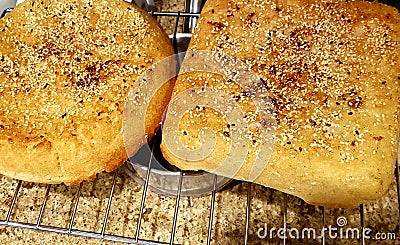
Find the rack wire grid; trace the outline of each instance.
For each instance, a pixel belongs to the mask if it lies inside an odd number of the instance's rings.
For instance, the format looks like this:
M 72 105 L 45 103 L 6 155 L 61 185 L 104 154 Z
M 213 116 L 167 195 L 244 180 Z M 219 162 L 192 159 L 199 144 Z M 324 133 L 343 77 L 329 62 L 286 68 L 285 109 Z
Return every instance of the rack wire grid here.
M 140 192 L 141 196 L 140 200 L 125 200 L 125 205 L 133 205 L 132 201 L 140 204 L 137 214 L 133 214 L 127 207 L 128 214 L 124 214 L 125 219 L 136 216 L 135 232 L 126 231 L 122 236 L 107 230 L 113 217 L 112 206 L 117 191 L 127 186 L 121 184 L 119 179 L 127 178 L 119 169 L 109 174 L 103 173 L 96 179 L 103 184 L 97 205 L 103 205 L 106 211 L 97 213 L 98 225 L 94 227 L 75 228 L 78 219 L 85 219 L 80 211 L 80 201 L 85 194 L 84 185 L 91 182 L 83 182 L 77 187 L 69 187 L 61 185 L 48 185 L 29 183 L 18 180 L 8 180 L 10 186 L 1 186 L 0 191 L 7 189 L 14 192 L 8 198 L 3 195 L 2 202 L 7 203 L 7 210 L 3 210 L 5 215 L 0 221 L 0 225 L 15 228 L 24 228 L 41 231 L 45 231 L 125 243 L 140 244 L 173 244 L 177 243 L 194 244 L 202 243 L 212 244 L 330 244 L 400 244 L 399 233 L 400 188 L 398 160 L 395 169 L 395 180 L 387 196 L 370 204 L 361 204 L 358 209 L 327 209 L 307 204 L 300 199 L 274 190 L 250 183 L 234 181 L 222 193 L 215 191 L 216 175 L 213 182 L 214 188 L 210 196 L 202 197 L 208 200 L 209 205 L 198 206 L 191 204 L 197 202 L 195 197 L 185 197 L 186 206 L 182 209 L 182 202 L 181 189 L 186 173 L 180 172 L 178 190 L 175 197 L 158 197 L 162 202 L 169 198 L 174 198 L 172 221 L 168 230 L 158 231 L 158 213 L 153 220 L 145 219 L 148 209 L 146 205 L 150 197 L 155 198 L 155 194 L 148 191 L 151 166 L 150 156 L 144 186 L 134 186 L 135 191 Z M 348 239 L 334 240 L 326 236 L 321 236 L 316 239 L 308 239 L 303 237 L 295 240 L 289 238 L 288 233 L 291 227 L 314 227 L 325 228 L 329 225 L 334 225 L 338 218 L 348 217 L 347 224 L 359 228 L 385 229 L 386 239 L 367 239 L 363 231 L 354 239 Z M 179 215 L 189 209 L 202 210 L 203 214 L 207 213 L 207 219 L 198 225 L 206 227 L 206 238 L 193 241 L 183 233 L 178 242 L 176 238 Z M 175 19 L 174 32 L 172 36 L 172 42 L 176 44 L 176 35 L 178 31 L 178 24 L 181 18 L 197 18 L 199 14 L 183 12 L 150 12 L 154 17 L 166 17 Z M 260 230 L 266 228 L 266 224 L 282 228 L 283 236 L 279 238 L 274 237 L 267 241 L 260 236 Z M 66 191 L 71 198 L 69 211 L 63 213 L 62 217 L 55 217 L 57 206 L 64 206 L 56 199 Z M 226 205 L 228 212 L 234 213 L 234 218 L 227 221 L 238 227 L 231 232 L 223 233 L 227 226 L 225 217 L 218 214 L 217 206 L 221 209 Z M 43 196 L 32 206 L 31 202 L 23 203 L 22 199 L 26 199 L 26 190 L 36 188 Z M 143 236 L 142 228 L 144 222 L 151 223 L 152 227 L 156 229 L 153 239 Z M 27 221 L 20 221 L 17 216 L 22 212 L 34 213 L 35 217 Z M 228 200 L 231 196 L 236 196 L 236 200 L 244 204 L 241 211 L 237 214 L 239 208 L 236 203 L 218 203 Z M 44 220 L 48 222 L 55 219 L 63 220 L 67 222 L 58 222 L 59 225 L 46 225 Z M 169 239 L 162 239 L 156 235 L 160 232 L 167 235 Z M 111 179 L 111 187 L 105 182 L 101 182 L 102 178 Z M 53 199 L 54 206 L 50 209 L 48 205 L 49 199 Z M 184 217 L 183 222 L 193 222 L 191 218 Z M 8 8 L 1 17 L 13 10 Z M 51 192 L 52 188 L 59 191 L 55 193 Z M 18 212 L 16 208 L 26 210 Z M 396 237 L 387 237 L 394 233 Z M 216 195 L 222 196 L 217 200 Z M 367 215 L 372 221 L 368 222 Z M 224 238 L 221 242 L 218 238 Z M 270 205 L 269 209 L 264 207 Z M 226 238 L 231 236 L 232 240 Z

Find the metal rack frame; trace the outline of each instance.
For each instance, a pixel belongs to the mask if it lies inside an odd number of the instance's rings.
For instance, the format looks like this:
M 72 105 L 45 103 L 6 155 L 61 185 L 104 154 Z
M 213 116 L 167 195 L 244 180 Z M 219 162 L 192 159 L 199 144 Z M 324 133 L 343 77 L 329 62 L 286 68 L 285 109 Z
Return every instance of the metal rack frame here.
M 75 200 L 73 206 L 73 210 L 69 217 L 68 227 L 64 228 L 53 226 L 42 225 L 42 219 L 46 206 L 50 191 L 52 185 L 47 185 L 44 197 L 36 223 L 26 223 L 14 221 L 11 218 L 18 199 L 18 195 L 22 187 L 22 180 L 17 181 L 17 186 L 15 191 L 5 219 L 0 221 L 0 225 L 18 228 L 25 228 L 42 231 L 46 231 L 72 235 L 118 242 L 148 245 L 165 244 L 174 244 L 181 197 L 182 180 L 186 172 L 180 172 L 178 191 L 175 198 L 175 203 L 173 221 L 170 234 L 170 239 L 169 243 L 146 240 L 139 237 L 143 215 L 149 184 L 149 179 L 151 168 L 151 156 L 150 158 L 140 204 L 139 218 L 136 227 L 136 233 L 131 237 L 118 236 L 106 233 L 106 229 L 116 184 L 116 179 L 118 174 L 118 170 L 114 171 L 112 184 L 107 203 L 106 209 L 101 228 L 101 232 L 94 232 L 75 229 L 73 226 L 77 211 L 83 183 L 81 183 L 75 195 Z M 214 188 L 210 196 L 210 205 L 207 238 L 206 244 L 210 244 L 213 239 L 212 235 L 214 214 L 216 199 L 216 194 L 215 185 L 218 178 L 215 176 L 213 184 Z M 173 43 L 176 43 L 177 28 L 180 18 L 191 17 L 198 17 L 198 14 L 183 12 L 150 12 L 154 17 L 163 16 L 176 18 L 175 30 L 172 39 Z M 249 235 L 249 230 L 252 196 L 252 184 L 247 182 L 246 214 L 245 225 L 245 234 L 243 238 L 243 243 L 248 245 Z M 287 225 L 287 217 L 288 195 L 285 193 L 282 205 L 282 223 L 286 233 Z M 399 166 L 398 161 L 396 161 L 395 175 L 397 191 L 397 201 L 400 209 L 400 195 Z M 360 222 L 361 228 L 365 227 L 364 205 L 362 203 L 359 207 Z M 321 206 L 321 221 L 322 227 L 326 227 L 325 220 L 325 209 Z M 363 233 L 359 244 L 368 244 Z M 2 14 L 2 18 L 7 13 L 13 9 L 8 9 Z M 324 245 L 326 241 L 324 236 L 320 241 Z M 283 239 L 281 243 L 286 244 L 287 239 Z

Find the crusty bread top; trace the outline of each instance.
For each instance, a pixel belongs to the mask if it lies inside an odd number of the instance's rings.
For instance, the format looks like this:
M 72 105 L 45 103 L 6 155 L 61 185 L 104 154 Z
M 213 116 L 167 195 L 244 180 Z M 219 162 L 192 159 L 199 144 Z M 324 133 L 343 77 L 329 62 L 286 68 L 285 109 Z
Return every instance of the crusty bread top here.
M 9 176 L 37 182 L 60 182 L 75 183 L 104 170 L 110 171 L 121 165 L 126 158 L 121 132 L 122 122 L 122 113 L 126 97 L 137 77 L 152 64 L 174 52 L 167 36 L 155 20 L 145 12 L 136 7 L 121 0 L 92 1 L 88 0 L 28 0 L 18 6 L 0 22 L 0 172 Z M 153 131 L 158 122 L 151 126 Z M 167 94 L 163 101 L 170 99 Z
M 26 126 L 30 126 L 30 133 L 38 136 L 42 132 L 63 130 L 74 131 L 73 125 L 78 125 L 82 122 L 99 119 L 97 113 L 105 109 L 123 109 L 124 103 L 117 103 L 125 98 L 133 79 L 153 62 L 165 56 L 161 46 L 170 47 L 159 26 L 142 11 L 122 1 L 114 0 L 97 2 L 87 1 L 27 1 L 1 21 L 1 61 L 2 95 L 7 97 L 1 110 L 9 119 L 13 118 L 13 132 L 21 138 L 29 137 L 26 133 Z M 74 124 L 67 124 L 68 128 L 65 128 L 65 122 L 74 118 Z M 30 111 L 29 118 L 19 116 Z M 3 131 L 2 136 L 6 136 L 10 131 Z M 57 109 L 54 105 L 55 100 L 60 105 Z M 51 124 L 39 123 L 43 121 L 51 121 Z M 43 98 L 47 96 L 52 97 L 52 101 Z M 29 101 L 22 99 L 28 95 Z M 156 46 L 157 41 L 164 42 Z M 112 101 L 116 101 L 111 108 Z
M 189 50 L 212 50 L 236 57 L 244 61 L 267 82 L 267 87 L 274 96 L 277 108 L 278 125 L 292 116 L 296 118 L 296 123 L 288 125 L 294 130 L 288 136 L 295 133 L 297 127 L 303 126 L 316 129 L 315 124 L 322 125 L 338 117 L 323 112 L 325 105 L 338 103 L 338 109 L 351 111 L 362 107 L 362 93 L 366 92 L 360 83 L 366 86 L 379 84 L 380 89 L 388 88 L 385 96 L 393 96 L 394 91 L 398 89 L 400 68 L 397 64 L 400 38 L 399 11 L 386 5 L 361 1 L 327 1 L 303 0 L 287 0 L 285 1 L 264 1 L 260 4 L 256 1 L 243 2 L 237 1 L 215 1 L 211 4 L 206 5 L 198 24 L 200 30 L 195 33 Z M 313 108 L 318 122 L 302 122 L 303 118 L 310 119 L 302 109 L 311 100 L 321 106 Z M 352 80 L 365 79 L 361 82 L 347 83 Z M 206 32 L 212 33 L 210 37 L 203 37 Z M 378 67 L 368 71 L 367 67 Z M 174 90 L 178 91 L 179 86 Z
M 209 50 L 236 57 L 250 66 L 262 79 L 275 105 L 276 121 L 276 132 L 274 152 L 256 182 L 299 196 L 311 203 L 329 206 L 354 207 L 364 200 L 376 198 L 384 194 L 393 177 L 393 163 L 396 157 L 398 131 L 400 70 L 400 15 L 397 9 L 382 4 L 363 1 L 271 0 L 261 1 L 251 0 L 243 2 L 238 0 L 209 0 L 203 10 L 189 48 L 191 51 Z M 165 156 L 170 162 L 184 169 L 202 169 L 213 172 L 229 153 L 230 136 L 235 129 L 230 122 L 209 108 L 188 113 L 181 119 L 178 133 L 183 144 L 192 149 L 199 147 L 201 140 L 198 136 L 202 128 L 209 127 L 217 132 L 215 151 L 202 161 L 188 161 L 173 154 L 163 142 L 162 148 Z M 250 115 L 253 110 L 245 100 L 246 94 L 226 78 L 201 72 L 180 75 L 173 92 L 175 97 L 190 87 L 213 86 L 237 97 L 242 110 Z M 254 131 L 251 136 L 247 158 L 235 178 L 248 180 L 259 145 L 260 134 Z M 256 122 L 258 118 L 249 116 L 248 124 Z

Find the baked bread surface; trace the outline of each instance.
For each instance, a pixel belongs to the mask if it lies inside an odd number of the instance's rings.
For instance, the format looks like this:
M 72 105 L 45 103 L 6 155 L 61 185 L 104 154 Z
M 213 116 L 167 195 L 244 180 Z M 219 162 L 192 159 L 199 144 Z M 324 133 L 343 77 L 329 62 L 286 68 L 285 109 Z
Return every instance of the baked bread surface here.
M 272 155 L 262 172 L 254 182 L 295 195 L 312 204 L 330 207 L 356 207 L 359 203 L 380 197 L 385 194 L 393 178 L 395 160 L 397 156 L 399 126 L 400 42 L 400 15 L 397 9 L 382 4 L 363 1 L 266 0 L 262 1 L 208 0 L 202 12 L 189 47 L 190 51 L 207 50 L 235 57 L 247 64 L 261 77 L 274 104 L 276 123 L 276 137 Z M 215 133 L 216 140 L 214 151 L 204 159 L 197 161 L 190 161 L 172 152 L 163 138 L 162 151 L 168 161 L 182 169 L 211 171 L 224 175 L 224 171 L 217 170 L 219 164 L 225 160 L 230 149 L 232 130 L 238 130 L 222 115 L 214 109 L 200 106 L 183 115 L 179 123 L 178 138 L 189 149 L 198 149 L 202 143 L 200 133 L 203 128 L 211 128 Z M 174 89 L 173 98 L 178 98 L 180 93 L 194 87 L 214 87 L 237 98 L 237 102 L 247 117 L 248 124 L 256 122 L 254 106 L 241 88 L 225 77 L 218 75 L 199 71 L 184 74 L 179 76 Z M 246 159 L 234 178 L 248 181 L 261 140 L 259 132 L 250 129 L 249 148 Z M 188 98 L 182 95 L 179 99 L 183 103 Z M 167 118 L 173 116 L 167 113 Z
M 122 115 L 127 95 L 138 76 L 152 64 L 174 53 L 168 38 L 156 21 L 145 12 L 132 5 L 120 0 L 93 1 L 75 0 L 27 0 L 18 6 L 8 15 L 0 21 L 0 173 L 15 178 L 33 182 L 77 184 L 83 180 L 92 178 L 101 171 L 111 171 L 117 168 L 127 159 L 122 132 Z M 146 123 L 146 132 L 136 135 L 131 141 L 131 149 L 136 150 L 142 145 L 146 133 L 151 138 L 158 126 L 164 108 L 168 102 L 172 91 L 173 83 L 169 83 L 160 90 L 150 106 Z

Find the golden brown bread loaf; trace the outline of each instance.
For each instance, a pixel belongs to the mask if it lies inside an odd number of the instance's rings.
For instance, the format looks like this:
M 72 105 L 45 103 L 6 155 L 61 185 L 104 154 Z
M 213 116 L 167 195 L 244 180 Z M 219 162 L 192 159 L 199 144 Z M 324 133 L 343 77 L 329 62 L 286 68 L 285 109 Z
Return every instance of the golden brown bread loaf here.
M 15 8 L 11 13 L 0 21 L 0 173 L 11 177 L 33 182 L 74 184 L 93 177 L 101 171 L 113 171 L 127 159 L 122 133 L 122 113 L 126 97 L 137 77 L 152 64 L 172 54 L 173 49 L 167 36 L 153 18 L 138 8 L 121 0 L 92 1 L 76 0 L 27 0 Z M 146 127 L 146 133 L 151 137 L 159 126 L 159 121 L 172 92 L 173 83 L 170 82 L 160 90 L 150 106 Z M 131 149 L 137 149 L 145 142 L 145 131 L 131 140 Z
M 400 42 L 400 15 L 397 9 L 382 4 L 363 1 L 275 0 L 256 1 L 218 0 L 208 0 L 202 12 L 189 47 L 190 51 L 205 50 L 219 52 L 239 59 L 251 67 L 262 79 L 274 104 L 276 121 L 276 133 L 273 151 L 261 174 L 254 182 L 300 197 L 309 203 L 331 207 L 354 207 L 364 201 L 378 198 L 385 194 L 393 178 L 394 165 L 397 154 L 399 126 Z M 183 145 L 192 150 L 198 149 L 202 145 L 199 133 L 207 126 L 215 132 L 215 145 L 207 145 L 209 138 L 204 139 L 205 148 L 214 148 L 211 154 L 200 160 L 189 160 L 176 154 L 165 142 L 174 134 L 163 128 L 162 152 L 168 161 L 182 169 L 212 171 L 224 175 L 222 169 L 216 170 L 228 155 L 233 140 L 231 136 L 236 131 L 243 134 L 244 129 L 238 129 L 220 113 L 199 103 L 196 108 L 181 116 L 177 134 Z M 237 103 L 245 114 L 249 125 L 260 120 L 253 116 L 255 110 L 245 91 L 233 84 L 231 80 L 219 75 L 200 71 L 182 74 L 178 77 L 172 97 L 184 104 L 190 96 L 180 94 L 190 88 L 213 87 L 237 97 Z M 251 132 L 246 159 L 234 178 L 248 180 L 261 140 L 259 131 L 249 128 Z M 167 119 L 177 116 L 167 112 Z M 183 67 L 191 65 L 184 62 Z

